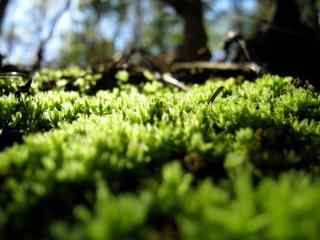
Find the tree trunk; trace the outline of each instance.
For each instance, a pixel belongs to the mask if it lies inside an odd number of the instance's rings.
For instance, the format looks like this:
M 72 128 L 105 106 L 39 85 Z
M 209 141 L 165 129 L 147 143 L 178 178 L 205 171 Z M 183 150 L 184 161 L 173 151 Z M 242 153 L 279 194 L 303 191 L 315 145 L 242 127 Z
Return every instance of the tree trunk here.
M 134 26 L 135 24 L 133 35 L 133 46 L 136 48 L 138 48 L 142 46 L 142 38 L 144 17 L 143 12 L 143 5 L 141 0 L 137 0 L 139 1 L 135 2 L 135 21 Z
M 271 25 L 275 27 L 276 28 L 283 28 L 287 30 L 289 29 L 287 28 L 293 28 L 297 27 L 294 25 L 301 25 L 301 19 L 300 21 L 301 13 L 300 15 L 299 5 L 298 5 L 296 0 L 277 0 L 276 3 L 276 8 L 275 13 L 273 17 Z
M 319 36 L 319 32 L 302 20 L 302 8 L 300 8 L 296 0 L 276 0 L 275 11 L 271 22 L 267 30 L 258 32 L 254 38 L 248 41 L 248 45 L 249 51 L 257 62 L 264 65 L 269 72 L 281 75 L 289 75 L 303 79 L 312 81 L 315 84 L 320 86 L 318 79 L 320 76 L 318 61 L 315 61 L 320 54 Z
M 177 57 L 176 61 L 182 62 L 185 61 L 206 61 L 211 58 L 211 54 L 208 45 L 208 38 L 204 23 L 204 9 L 202 0 L 183 0 L 185 1 L 177 0 L 161 0 L 175 9 L 177 14 L 183 19 L 184 23 L 184 38 L 182 43 L 177 52 Z
M 320 10 L 317 4 L 317 0 L 305 0 L 306 2 L 306 8 L 305 10 L 304 19 L 309 26 L 317 31 L 320 31 L 319 18 L 318 13 Z
M 0 0 L 0 37 L 2 34 L 3 27 L 3 23 L 5 16 L 6 11 L 9 1 L 9 0 Z
M 235 17 L 234 18 L 232 21 L 232 30 L 235 31 L 242 33 L 244 33 L 245 29 L 245 25 L 243 19 L 245 17 L 244 6 L 243 0 L 232 0 L 232 12 Z

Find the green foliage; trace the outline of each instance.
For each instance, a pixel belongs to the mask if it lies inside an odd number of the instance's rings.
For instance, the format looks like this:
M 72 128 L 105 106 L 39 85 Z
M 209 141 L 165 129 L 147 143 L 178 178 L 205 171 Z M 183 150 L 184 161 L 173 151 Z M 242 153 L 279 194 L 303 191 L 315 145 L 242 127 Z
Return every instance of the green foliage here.
M 102 37 L 101 33 L 94 31 L 90 27 L 83 33 L 79 33 L 65 37 L 66 40 L 65 43 L 60 50 L 59 63 L 60 66 L 68 66 L 72 65 L 81 66 L 94 66 L 105 62 L 113 56 L 114 52 L 114 44 L 109 40 Z
M 0 153 L 0 177 L 1 181 L 0 206 L 0 238 L 55 239 L 262 239 L 317 239 L 319 235 L 320 213 L 319 203 L 320 121 L 320 95 L 311 88 L 296 88 L 292 79 L 273 76 L 265 76 L 255 82 L 237 82 L 233 78 L 225 81 L 213 80 L 201 86 L 195 85 L 187 93 L 164 87 L 160 82 L 150 81 L 138 87 L 126 84 L 112 91 L 100 91 L 94 95 L 86 95 L 94 84 L 96 77 L 77 69 L 68 71 L 72 84 L 83 78 L 83 84 L 76 89 L 82 93 L 66 92 L 66 84 L 59 88 L 57 83 L 64 80 L 66 72 L 46 71 L 38 75 L 33 85 L 33 94 L 18 98 L 9 93 L 0 97 L 1 137 L 7 125 L 22 131 L 23 139 L 20 144 L 9 146 Z M 40 91 L 50 80 L 56 84 L 48 93 Z M 224 89 L 211 104 L 207 104 L 209 99 L 220 87 Z M 124 72 L 120 72 L 118 78 L 125 80 Z
M 82 93 L 87 93 L 95 86 L 96 82 L 100 77 L 99 74 L 94 74 L 89 70 L 83 70 L 78 67 L 70 67 L 63 70 L 55 70 L 55 71 L 47 69 L 42 69 L 35 78 L 32 86 L 35 92 L 52 90 L 75 91 Z
M 0 76 L 0 96 L 5 94 L 9 94 L 10 92 L 15 93 L 17 90 L 18 92 L 19 87 L 25 84 L 26 82 L 27 81 L 22 78 L 24 77 L 16 76 L 9 76 L 2 75 L 4 76 Z

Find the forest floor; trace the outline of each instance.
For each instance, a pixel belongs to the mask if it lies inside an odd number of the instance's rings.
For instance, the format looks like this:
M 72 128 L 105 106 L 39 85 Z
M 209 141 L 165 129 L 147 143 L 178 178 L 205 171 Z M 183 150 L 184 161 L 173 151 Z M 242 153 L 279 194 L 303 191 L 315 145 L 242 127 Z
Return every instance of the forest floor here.
M 312 86 L 302 86 L 292 78 L 266 75 L 252 82 L 240 77 L 223 79 L 211 78 L 201 84 L 175 82 L 172 76 L 159 77 L 148 71 L 140 72 L 133 79 L 128 71 L 113 72 L 113 81 L 106 82 L 111 76 L 74 68 L 63 70 L 43 70 L 30 81 L 21 77 L 0 76 L 0 239 L 63 239 L 67 240 L 98 239 L 258 239 L 311 239 L 318 240 L 320 232 L 320 94 Z

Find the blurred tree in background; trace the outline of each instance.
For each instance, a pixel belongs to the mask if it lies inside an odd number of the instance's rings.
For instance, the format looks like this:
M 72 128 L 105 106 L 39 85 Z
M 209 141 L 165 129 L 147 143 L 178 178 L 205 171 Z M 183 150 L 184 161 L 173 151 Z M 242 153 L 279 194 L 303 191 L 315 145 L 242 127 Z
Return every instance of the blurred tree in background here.
M 293 1 L 295 0 L 279 0 L 274 2 L 274 10 L 271 18 L 265 28 L 259 28 L 248 42 L 248 47 L 254 60 L 264 66 L 267 71 L 273 73 L 283 75 L 291 75 L 300 78 L 318 82 L 318 63 L 314 59 L 320 55 L 320 45 L 319 13 L 319 9 L 315 0 Z
M 18 62 L 25 65 L 38 64 L 61 66 L 75 64 L 83 66 L 101 63 L 108 61 L 116 54 L 134 48 L 143 48 L 151 54 L 161 57 L 167 61 L 190 61 L 219 59 L 224 34 L 231 30 L 241 32 L 253 50 L 251 52 L 253 58 L 262 64 L 267 65 L 273 60 L 277 66 L 282 61 L 289 59 L 278 57 L 279 62 L 269 51 L 260 49 L 269 49 L 262 42 L 273 45 L 271 39 L 264 38 L 271 32 L 276 36 L 283 35 L 291 50 L 284 53 L 292 58 L 292 48 L 297 49 L 297 44 L 305 48 L 306 55 L 298 57 L 300 51 L 296 51 L 296 58 L 306 57 L 308 52 L 307 43 L 297 36 L 304 35 L 303 39 L 308 38 L 314 42 L 318 40 L 319 30 L 319 0 L 187 0 L 183 1 L 165 0 L 70 0 L 68 5 L 66 0 L 47 1 L 31 0 L 27 1 L 19 0 L 1 0 L 0 5 L 0 52 L 8 57 L 12 62 Z
M 4 22 L 5 15 L 9 1 L 10 0 L 1 0 L 0 3 L 0 37 L 2 36 L 3 24 L 3 20 Z M 4 57 L 0 52 L 0 66 L 2 65 L 3 57 Z
M 2 31 L 2 28 L 3 22 L 5 15 L 6 11 L 9 1 L 10 0 L 1 0 L 0 3 L 0 35 Z

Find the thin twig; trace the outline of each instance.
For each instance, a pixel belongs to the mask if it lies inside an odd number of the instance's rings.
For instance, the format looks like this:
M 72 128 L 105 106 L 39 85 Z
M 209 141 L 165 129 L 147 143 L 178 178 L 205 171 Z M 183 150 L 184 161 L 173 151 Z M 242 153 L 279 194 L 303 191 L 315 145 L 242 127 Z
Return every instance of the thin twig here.
M 208 104 L 209 104 L 213 103 L 216 98 L 224 89 L 223 85 L 222 87 L 221 85 L 213 94 L 209 99 L 207 103 Z
M 174 78 L 171 74 L 167 73 L 164 74 L 163 73 L 159 79 L 166 84 L 169 84 L 179 89 L 184 91 L 188 91 L 188 87 L 181 82 Z

